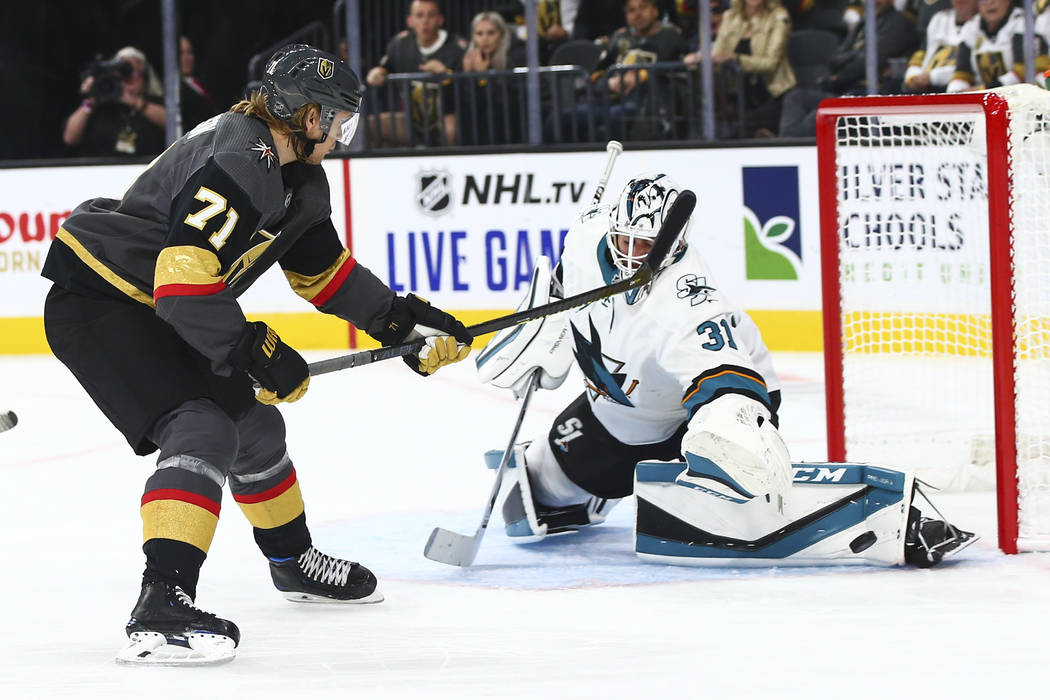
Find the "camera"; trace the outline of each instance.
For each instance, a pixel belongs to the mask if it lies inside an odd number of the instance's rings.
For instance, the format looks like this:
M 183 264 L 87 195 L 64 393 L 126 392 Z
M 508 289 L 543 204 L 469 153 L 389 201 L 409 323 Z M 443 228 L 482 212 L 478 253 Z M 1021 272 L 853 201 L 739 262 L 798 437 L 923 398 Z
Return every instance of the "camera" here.
M 85 72 L 84 77 L 93 77 L 93 82 L 87 96 L 92 98 L 98 103 L 116 102 L 121 96 L 123 91 L 122 82 L 131 76 L 133 72 L 133 67 L 129 62 L 119 59 L 111 60 L 97 60 L 92 63 Z

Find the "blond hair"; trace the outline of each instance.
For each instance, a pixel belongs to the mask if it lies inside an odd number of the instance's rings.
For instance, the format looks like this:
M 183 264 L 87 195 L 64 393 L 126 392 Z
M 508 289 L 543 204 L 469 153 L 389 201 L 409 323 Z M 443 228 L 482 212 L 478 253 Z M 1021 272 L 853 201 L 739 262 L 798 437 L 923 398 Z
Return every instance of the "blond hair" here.
M 478 25 L 483 21 L 487 21 L 493 24 L 501 34 L 499 45 L 490 58 L 490 67 L 494 70 L 503 70 L 507 68 L 508 52 L 511 41 L 509 30 L 504 19 L 499 13 L 492 11 L 482 11 L 473 18 L 471 24 L 471 38 L 467 50 L 477 48 L 474 39 L 474 33 Z
M 289 140 L 297 159 L 305 161 L 310 152 L 307 148 L 307 144 L 300 138 L 295 138 L 296 134 L 305 135 L 305 125 L 309 110 L 313 107 L 320 108 L 315 104 L 306 104 L 299 108 L 293 117 L 290 124 L 274 116 L 267 105 L 265 96 L 261 90 L 254 90 L 247 99 L 243 99 L 232 105 L 229 111 L 258 119 L 264 122 L 273 132 L 290 137 Z

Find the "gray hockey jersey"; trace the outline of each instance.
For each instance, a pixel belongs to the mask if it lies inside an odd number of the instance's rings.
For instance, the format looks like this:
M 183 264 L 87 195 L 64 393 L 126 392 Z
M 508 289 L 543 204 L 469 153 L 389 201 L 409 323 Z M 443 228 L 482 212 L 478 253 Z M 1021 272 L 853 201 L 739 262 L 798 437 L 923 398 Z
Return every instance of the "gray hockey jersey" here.
M 271 264 L 280 263 L 293 290 L 320 310 L 352 322 L 367 331 L 390 310 L 394 293 L 345 250 L 331 221 L 330 194 L 323 168 L 297 162 L 281 167 L 269 128 L 260 120 L 237 113 L 223 113 L 199 125 L 158 156 L 132 184 L 121 200 L 98 198 L 82 203 L 71 213 L 53 242 L 41 274 L 71 291 L 127 298 L 154 308 L 190 344 L 211 360 L 215 372 L 229 374 L 226 359 L 247 323 L 236 300 Z

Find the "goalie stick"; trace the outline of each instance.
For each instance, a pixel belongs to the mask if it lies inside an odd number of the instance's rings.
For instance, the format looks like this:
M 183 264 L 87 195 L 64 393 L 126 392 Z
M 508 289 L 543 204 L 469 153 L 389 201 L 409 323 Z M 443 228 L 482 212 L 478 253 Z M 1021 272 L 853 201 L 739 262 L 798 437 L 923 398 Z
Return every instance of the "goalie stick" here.
M 523 398 L 523 402 L 507 447 L 504 451 L 498 466 L 488 502 L 479 525 L 473 536 L 464 535 L 439 527 L 434 528 L 424 548 L 424 556 L 438 562 L 457 566 L 466 567 L 472 564 L 478 551 L 500 491 L 503 479 L 532 394 L 539 384 L 539 370 L 534 370 L 531 374 Z M 622 144 L 617 141 L 609 141 L 606 147 L 608 156 L 593 196 L 592 205 L 599 204 L 610 177 L 616 159 L 623 150 Z
M 0 432 L 3 432 L 17 425 L 18 419 L 16 414 L 12 411 L 2 411 L 0 414 Z
M 467 330 L 476 337 L 582 306 L 641 287 L 649 283 L 670 251 L 670 247 L 689 218 L 696 204 L 695 193 L 684 189 L 673 204 L 657 235 L 647 258 L 630 277 L 599 288 L 563 299 L 470 326 Z M 416 352 L 422 348 L 424 341 L 420 339 L 403 344 L 358 352 L 309 364 L 309 373 L 313 376 L 364 365 Z
M 498 467 L 487 505 L 478 528 L 472 536 L 464 535 L 439 527 L 434 528 L 424 548 L 424 556 L 438 562 L 466 568 L 472 564 L 478 551 L 500 491 L 503 478 L 505 473 L 531 397 L 539 382 L 539 370 L 534 370 L 531 374 L 513 430 Z

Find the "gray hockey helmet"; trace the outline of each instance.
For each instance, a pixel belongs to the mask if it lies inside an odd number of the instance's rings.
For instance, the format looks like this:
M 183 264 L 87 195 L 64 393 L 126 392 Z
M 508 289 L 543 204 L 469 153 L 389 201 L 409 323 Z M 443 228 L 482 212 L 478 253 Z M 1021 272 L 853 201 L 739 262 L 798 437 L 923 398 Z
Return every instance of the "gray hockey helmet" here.
M 334 55 L 305 44 L 291 44 L 280 49 L 271 57 L 266 66 L 261 88 L 269 110 L 275 117 L 289 124 L 298 110 L 308 104 L 320 104 L 320 123 L 323 141 L 327 137 L 338 112 L 349 112 L 352 116 L 341 123 L 338 140 L 348 146 L 357 127 L 362 96 L 361 82 L 356 74 Z

